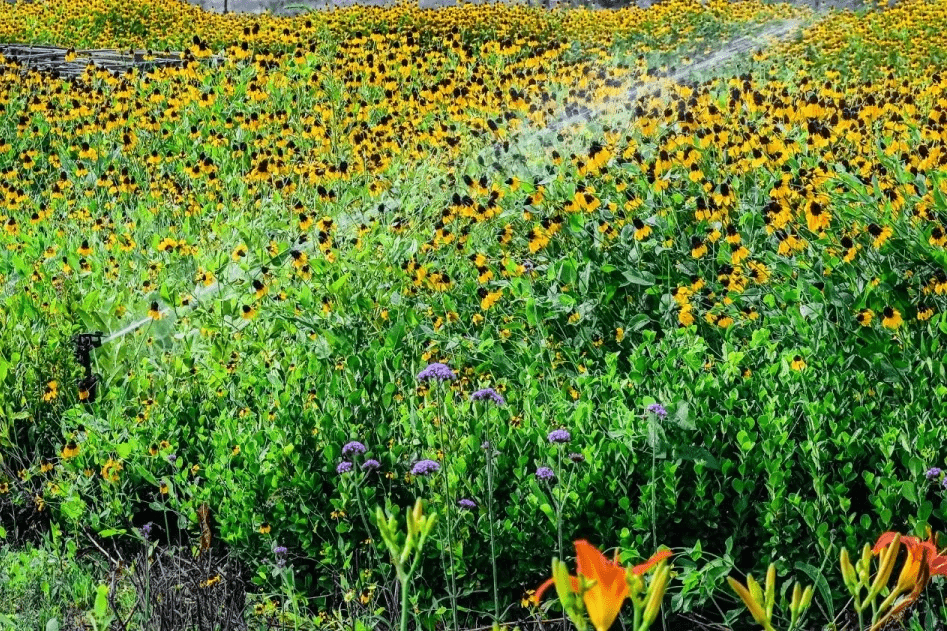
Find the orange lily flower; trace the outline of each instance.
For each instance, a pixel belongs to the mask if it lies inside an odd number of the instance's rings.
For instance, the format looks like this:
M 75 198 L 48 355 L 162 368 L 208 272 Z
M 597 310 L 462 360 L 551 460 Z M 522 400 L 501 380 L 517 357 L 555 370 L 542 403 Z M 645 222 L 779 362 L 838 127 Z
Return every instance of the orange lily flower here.
M 577 557 L 577 567 L 579 575 L 584 578 L 587 585 L 593 581 L 595 582 L 583 592 L 583 600 L 591 622 L 597 631 L 607 631 L 614 622 L 625 600 L 629 595 L 628 584 L 626 580 L 627 570 L 618 563 L 618 551 L 615 552 L 613 560 L 610 560 L 585 540 L 574 541 Z M 634 567 L 631 572 L 637 575 L 643 574 L 660 561 L 673 555 L 670 550 L 660 550 L 644 563 Z M 554 582 L 554 578 L 550 578 L 541 585 L 532 597 L 533 603 L 538 604 L 543 594 Z M 579 577 L 570 576 L 571 589 L 578 594 L 581 590 Z
M 929 541 L 921 541 L 916 537 L 911 536 L 900 538 L 901 543 L 905 545 L 908 555 L 902 575 L 906 579 L 910 579 L 912 584 L 916 581 L 924 555 L 925 549 L 927 553 L 926 557 L 929 568 L 929 575 L 947 575 L 947 556 L 939 554 L 934 543 L 934 535 L 929 531 Z M 889 531 L 882 534 L 879 538 L 872 550 L 874 555 L 890 544 L 897 533 Z

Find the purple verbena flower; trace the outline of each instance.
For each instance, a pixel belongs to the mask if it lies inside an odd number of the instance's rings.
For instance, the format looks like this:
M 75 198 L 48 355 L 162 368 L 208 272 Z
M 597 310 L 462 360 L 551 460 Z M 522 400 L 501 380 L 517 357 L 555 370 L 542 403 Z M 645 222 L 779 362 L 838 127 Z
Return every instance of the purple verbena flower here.
M 585 461 L 585 456 L 580 453 L 570 453 L 569 457 L 572 462 L 576 463 L 580 463 Z
M 947 478 L 946 476 L 942 482 L 942 484 L 946 490 L 947 488 Z
M 537 479 L 541 481 L 551 481 L 555 479 L 555 474 L 551 468 L 543 466 L 538 468 L 535 474 Z
M 652 413 L 659 417 L 664 418 L 668 414 L 666 410 L 662 405 L 657 403 L 653 403 L 648 406 L 647 410 Z
M 446 365 L 442 363 L 433 363 L 429 365 L 417 375 L 417 379 L 422 382 L 435 379 L 442 382 L 455 380 L 456 376 L 455 373 Z
M 342 453 L 343 456 L 350 456 L 356 454 L 364 454 L 366 451 L 366 447 L 360 442 L 356 441 L 352 441 L 343 446 Z
M 288 551 L 288 550 L 285 546 L 279 545 L 281 546 L 276 546 L 273 551 L 274 551 L 275 555 L 280 556 L 285 555 Z
M 477 508 L 477 504 L 473 501 L 469 499 L 463 498 L 458 501 L 458 505 L 462 508 L 468 510 L 473 510 Z
M 381 466 L 378 460 L 372 459 L 368 459 L 361 465 L 361 469 L 365 471 L 370 471 L 377 470 Z
M 501 406 L 505 404 L 504 398 L 492 388 L 484 388 L 473 393 L 470 398 L 473 401 L 477 401 L 490 400 L 498 406 Z
M 926 472 L 926 476 L 928 480 L 932 479 L 938 476 L 942 473 L 941 468 L 933 467 Z
M 148 541 L 150 537 L 152 528 L 152 522 L 148 522 L 141 527 L 140 531 L 144 539 Z
M 170 464 L 174 464 L 176 461 L 178 457 L 176 454 L 172 453 L 167 456 L 167 459 Z
M 353 464 L 348 461 L 344 461 L 339 463 L 337 467 L 337 473 L 342 474 L 346 473 L 352 470 Z
M 432 460 L 427 459 L 417 462 L 413 467 L 411 473 L 414 475 L 427 475 L 439 471 L 440 465 Z
M 570 442 L 571 438 L 570 434 L 567 430 L 563 429 L 558 429 L 553 431 L 548 434 L 548 439 L 550 443 L 566 443 Z

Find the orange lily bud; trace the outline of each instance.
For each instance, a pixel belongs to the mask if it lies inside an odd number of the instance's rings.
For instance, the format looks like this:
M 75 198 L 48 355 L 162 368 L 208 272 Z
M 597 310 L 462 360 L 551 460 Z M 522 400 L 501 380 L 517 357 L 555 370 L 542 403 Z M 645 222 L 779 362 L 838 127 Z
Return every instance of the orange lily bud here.
M 802 590 L 800 585 L 798 582 L 794 584 L 792 598 L 791 597 L 790 609 L 793 614 L 797 611 L 801 602 Z
M 857 597 L 858 585 L 857 577 L 855 572 L 855 568 L 852 566 L 847 548 L 843 548 L 841 554 L 841 558 L 840 562 L 842 575 L 847 588 Z
M 887 539 L 891 542 L 882 550 L 876 544 L 874 552 L 881 550 L 881 557 L 879 569 L 873 582 L 866 600 L 872 601 L 887 583 L 893 569 L 895 561 L 900 545 L 900 535 L 897 533 L 889 533 L 894 536 Z
M 860 583 L 866 586 L 868 585 L 870 577 L 870 561 L 872 556 L 871 547 L 866 543 L 863 547 L 862 556 L 856 567 L 859 574 Z
M 754 600 L 762 607 L 765 601 L 762 589 L 757 581 L 749 573 L 747 576 L 747 587 Z
M 670 567 L 666 565 L 661 565 L 658 569 L 651 585 L 649 597 L 644 611 L 642 627 L 646 629 L 649 628 L 656 618 L 670 577 Z
M 768 631 L 772 631 L 772 627 L 766 617 L 765 612 L 747 589 L 747 588 L 731 577 L 726 578 L 731 587 L 743 601 L 747 607 L 756 622 L 764 627 Z
M 813 586 L 807 586 L 803 593 L 801 607 L 803 609 L 807 608 L 811 603 L 812 598 L 814 594 Z
M 775 600 L 775 585 L 776 571 L 775 564 L 771 563 L 768 568 L 765 584 L 765 608 L 768 620 L 772 618 L 772 612 Z

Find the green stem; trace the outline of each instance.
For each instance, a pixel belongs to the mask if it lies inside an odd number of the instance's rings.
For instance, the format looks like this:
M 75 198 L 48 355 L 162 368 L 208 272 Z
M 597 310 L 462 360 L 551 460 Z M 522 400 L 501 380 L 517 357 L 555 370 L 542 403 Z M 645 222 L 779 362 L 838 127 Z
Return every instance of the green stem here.
M 559 559 L 564 558 L 564 551 L 562 529 L 562 510 L 564 499 L 561 492 L 562 486 L 559 484 L 559 496 L 556 508 L 557 516 L 557 526 Z M 562 447 L 557 447 L 557 475 L 562 476 Z
M 407 631 L 407 620 L 408 598 L 408 577 L 405 577 L 400 581 L 401 585 L 401 612 L 400 631 Z
M 444 461 L 444 465 L 442 469 L 443 475 L 444 492 L 447 500 L 445 508 L 445 518 L 448 536 L 448 552 L 447 556 L 450 582 L 450 596 L 453 622 L 455 631 L 459 630 L 456 601 L 456 581 L 453 560 L 453 538 L 451 512 L 453 505 L 450 493 L 448 475 L 447 441 L 445 437 L 444 428 L 446 420 L 447 410 L 446 398 L 447 394 L 442 392 L 441 402 L 442 406 L 442 414 L 438 424 Z
M 354 490 L 358 506 L 359 512 L 366 534 L 369 539 L 372 539 L 372 531 L 369 526 L 368 521 L 365 515 L 365 510 L 363 506 L 363 501 L 360 494 L 360 490 L 361 482 L 365 479 L 364 478 L 356 484 Z M 375 556 L 374 551 L 375 549 L 373 545 L 369 544 L 369 547 L 372 552 L 372 557 L 374 560 Z M 368 473 L 364 474 L 368 476 Z
M 491 436 L 487 426 L 486 434 L 488 447 L 486 451 L 487 474 L 488 488 L 488 516 L 490 531 L 491 563 L 492 567 L 494 606 L 494 617 L 495 621 L 499 622 L 498 584 L 497 577 L 495 543 L 493 505 L 493 445 L 490 440 Z
M 657 546 L 656 529 L 656 453 L 657 433 L 655 427 L 655 414 L 651 413 L 651 422 L 649 426 L 651 433 L 652 464 L 651 473 L 652 496 L 651 511 L 652 533 L 652 541 L 654 546 Z

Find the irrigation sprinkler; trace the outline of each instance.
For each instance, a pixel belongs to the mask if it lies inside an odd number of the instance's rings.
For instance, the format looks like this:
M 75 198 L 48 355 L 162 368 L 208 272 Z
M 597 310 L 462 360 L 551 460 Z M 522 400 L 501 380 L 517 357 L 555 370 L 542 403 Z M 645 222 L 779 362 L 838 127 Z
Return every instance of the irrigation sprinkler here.
M 78 385 L 80 399 L 87 403 L 95 402 L 98 382 L 98 376 L 92 372 L 91 359 L 91 350 L 102 346 L 103 332 L 94 332 L 92 333 L 81 333 L 74 336 L 73 341 L 75 345 L 74 351 L 77 362 L 83 367 L 85 372 L 84 377 L 79 380 Z

